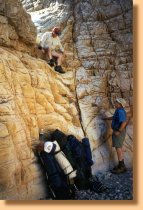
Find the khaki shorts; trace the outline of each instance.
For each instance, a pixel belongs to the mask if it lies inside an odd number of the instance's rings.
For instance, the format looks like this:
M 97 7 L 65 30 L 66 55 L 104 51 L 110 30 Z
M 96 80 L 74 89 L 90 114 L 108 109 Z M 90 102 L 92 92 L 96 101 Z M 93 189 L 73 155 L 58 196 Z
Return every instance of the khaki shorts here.
M 113 134 L 112 135 L 112 147 L 118 148 L 122 148 L 124 140 L 125 140 L 126 130 L 124 130 L 117 136 Z

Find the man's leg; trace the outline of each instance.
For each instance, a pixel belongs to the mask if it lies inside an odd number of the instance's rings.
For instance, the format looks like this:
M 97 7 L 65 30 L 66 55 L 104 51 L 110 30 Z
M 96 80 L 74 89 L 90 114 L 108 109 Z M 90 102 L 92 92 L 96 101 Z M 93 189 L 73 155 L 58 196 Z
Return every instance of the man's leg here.
M 55 71 L 59 72 L 60 73 L 65 73 L 62 68 L 61 65 L 61 64 L 63 60 L 63 54 L 62 53 L 58 53 L 54 51 L 52 51 L 52 56 L 56 57 L 57 59 L 57 66 L 55 67 Z
M 58 53 L 54 51 L 52 51 L 51 54 L 52 56 L 57 57 L 57 66 L 61 66 L 63 59 L 63 54 L 62 53 Z
M 50 60 L 52 59 L 52 51 L 49 47 L 47 50 L 48 55 Z
M 46 47 L 42 48 L 42 52 L 45 54 L 45 58 L 47 62 L 50 58 L 50 62 L 48 63 L 50 66 L 54 66 L 54 62 L 52 58 L 52 55 L 51 50 L 48 46 L 44 46 Z
M 123 159 L 123 149 L 121 148 L 116 148 L 117 156 L 119 161 L 122 161 Z
M 122 173 L 126 171 L 126 168 L 124 162 L 124 152 L 122 147 L 120 148 L 116 148 L 117 155 L 119 163 L 117 167 L 116 165 L 115 169 L 114 167 L 112 172 L 114 173 L 118 173 L 116 174 L 121 173 Z
M 48 47 L 44 47 L 42 51 L 43 51 L 44 54 L 45 52 L 46 57 L 47 62 L 49 60 L 47 59 L 52 59 L 51 51 Z
M 46 56 L 46 58 L 47 62 L 50 58 L 50 60 L 48 64 L 52 67 L 54 66 L 54 62 L 52 58 L 52 53 L 50 48 L 49 47 L 45 47 L 44 50 L 44 52 Z

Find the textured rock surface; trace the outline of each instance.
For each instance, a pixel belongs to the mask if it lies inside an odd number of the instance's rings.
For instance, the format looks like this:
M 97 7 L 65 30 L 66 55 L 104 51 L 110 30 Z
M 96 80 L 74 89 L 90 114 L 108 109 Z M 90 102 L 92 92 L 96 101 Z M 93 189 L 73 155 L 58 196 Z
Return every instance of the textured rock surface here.
M 12 47 L 16 49 L 16 50 L 30 52 L 32 51 L 31 46 L 35 45 L 36 33 L 36 29 L 32 22 L 31 21 L 31 16 L 27 13 L 26 13 L 21 4 L 20 0 L 1 0 L 0 3 L 0 45 L 8 47 Z
M 80 118 L 84 132 L 89 137 L 93 152 L 94 159 L 96 164 L 93 167 L 93 172 L 107 169 L 113 164 L 112 160 L 116 158 L 115 152 L 111 147 L 111 138 L 110 121 L 107 125 L 102 119 L 103 116 L 107 115 L 111 116 L 114 112 L 114 99 L 117 97 L 122 97 L 126 99 L 127 103 L 126 110 L 129 111 L 132 106 L 133 86 L 133 75 L 132 52 L 132 1 L 113 1 L 109 0 L 99 1 L 93 0 L 83 1 L 66 1 L 62 0 L 56 1 L 44 1 L 42 9 L 38 11 L 31 5 L 36 4 L 42 5 L 42 1 L 38 1 L 34 0 L 32 4 L 23 2 L 25 7 L 30 11 L 31 17 L 37 28 L 38 35 L 40 36 L 44 32 L 51 29 L 53 26 L 57 25 L 61 26 L 63 33 L 61 38 L 63 42 L 64 47 L 67 52 L 65 67 L 67 71 L 71 69 L 75 72 L 76 92 L 76 96 L 79 107 Z M 131 120 L 128 126 L 125 145 L 126 151 L 125 155 L 127 165 L 132 166 L 132 157 L 133 125 Z
M 0 168 L 1 172 L 0 176 L 2 196 L 2 199 L 23 199 L 40 198 L 44 190 L 42 186 L 41 170 L 36 163 L 37 162 L 32 150 L 32 145 L 38 143 L 39 133 L 39 129 L 43 128 L 47 132 L 53 131 L 56 127 L 68 134 L 72 133 L 80 137 L 84 135 L 81 128 L 75 103 L 73 99 L 75 95 L 71 92 L 73 84 L 73 76 L 71 72 L 66 73 L 63 77 L 52 70 L 48 66 L 44 61 L 32 57 L 26 54 L 12 50 L 1 48 L 0 51 L 0 61 L 1 69 L 0 76 L 1 80 L 0 87 L 0 114 L 1 112 L 0 121 L 0 137 L 1 141 L 0 150 Z
M 109 145 L 111 141 L 107 141 L 108 137 L 108 133 L 105 137 L 106 131 L 106 126 L 101 119 L 104 113 L 107 111 L 111 112 L 113 110 L 109 110 L 113 107 L 113 102 L 116 97 L 122 97 L 126 99 L 128 107 L 132 105 L 132 51 L 132 6 L 131 1 L 76 1 L 74 8 L 74 26 L 75 46 L 80 64 L 76 71 L 78 103 L 80 107 L 82 118 L 82 123 L 85 131 L 91 141 L 92 146 L 94 150 L 96 164 L 95 165 L 95 171 L 103 168 L 109 167 L 107 162 L 113 157 L 111 148 Z M 129 164 L 131 164 L 130 159 L 132 140 L 127 132 L 126 141 L 126 159 Z M 94 107 L 92 107 L 92 102 L 96 103 Z
M 67 134 L 72 133 L 81 139 L 84 134 L 90 139 L 94 160 L 93 173 L 108 170 L 113 164 L 116 157 L 114 151 L 111 147 L 111 135 L 110 122 L 106 125 L 101 116 L 110 115 L 114 112 L 113 105 L 113 101 L 116 96 L 123 96 L 127 101 L 127 111 L 132 105 L 133 80 L 132 65 L 132 1 L 112 1 L 108 0 L 100 1 L 66 1 L 62 0 L 54 1 L 39 0 L 27 1 L 21 0 L 27 10 L 31 12 L 31 17 L 37 28 L 39 37 L 44 32 L 51 29 L 55 25 L 60 25 L 63 31 L 61 38 L 67 55 L 64 67 L 66 74 L 60 75 L 55 72 L 47 65 L 45 61 L 30 56 L 34 50 L 34 44 L 36 35 L 35 28 L 30 20 L 30 16 L 22 9 L 20 1 L 16 0 L 0 0 L 0 46 L 0 85 L 0 167 L 0 199 L 38 199 L 45 197 L 46 191 L 39 166 L 32 150 L 32 145 L 38 142 L 38 135 L 41 128 L 48 132 L 58 128 Z M 128 167 L 132 167 L 133 137 L 133 124 L 131 120 L 127 128 L 127 132 L 125 144 L 125 160 Z

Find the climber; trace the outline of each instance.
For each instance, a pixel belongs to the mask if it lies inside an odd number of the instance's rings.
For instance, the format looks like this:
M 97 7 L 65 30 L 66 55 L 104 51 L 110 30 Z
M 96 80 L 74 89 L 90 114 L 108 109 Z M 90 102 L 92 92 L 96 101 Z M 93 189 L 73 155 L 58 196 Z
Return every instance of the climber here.
M 118 173 L 122 173 L 126 171 L 126 168 L 124 162 L 124 156 L 123 143 L 125 139 L 126 131 L 125 129 L 127 124 L 126 115 L 126 111 L 124 109 L 126 103 L 124 99 L 122 98 L 117 98 L 115 102 L 115 107 L 116 109 L 114 114 L 113 117 L 102 118 L 104 119 L 102 120 L 112 120 L 112 122 L 111 126 L 113 131 L 112 136 L 112 146 L 115 147 L 117 153 L 118 161 L 119 161 L 118 165 L 113 168 L 112 172 L 118 174 Z
M 62 68 L 61 66 L 62 60 L 63 62 L 64 53 L 64 49 L 61 44 L 59 37 L 61 35 L 61 31 L 60 28 L 56 27 L 55 26 L 52 30 L 52 32 L 45 32 L 42 37 L 40 43 L 40 47 L 41 45 L 42 52 L 46 54 L 46 58 L 49 57 L 50 61 L 48 64 L 51 66 L 54 66 L 54 58 L 56 58 L 56 62 L 55 71 L 56 71 L 60 73 L 65 73 Z

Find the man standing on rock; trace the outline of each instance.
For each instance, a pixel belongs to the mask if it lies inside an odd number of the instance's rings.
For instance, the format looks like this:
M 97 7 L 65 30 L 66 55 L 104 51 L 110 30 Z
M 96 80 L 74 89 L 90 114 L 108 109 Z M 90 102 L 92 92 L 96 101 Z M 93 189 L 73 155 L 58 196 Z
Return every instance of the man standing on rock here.
M 126 103 L 124 99 L 122 98 L 117 98 L 115 102 L 115 107 L 116 109 L 114 114 L 113 117 L 103 118 L 105 120 L 112 120 L 112 122 L 111 126 L 113 131 L 112 136 L 112 146 L 115 147 L 116 150 L 119 163 L 116 167 L 113 168 L 112 172 L 115 173 L 122 173 L 126 171 L 126 168 L 124 162 L 124 158 L 123 143 L 125 139 L 126 130 L 125 130 L 127 123 L 126 117 L 126 113 L 124 109 L 124 107 Z
M 54 56 L 57 60 L 55 68 L 55 72 L 56 71 L 60 73 L 65 73 L 62 68 L 61 65 L 63 59 L 64 53 L 64 49 L 61 44 L 59 37 L 61 35 L 61 31 L 60 28 L 56 27 L 55 26 L 52 30 L 52 32 L 45 32 L 42 37 L 40 43 L 40 47 L 41 45 L 42 50 L 46 55 L 46 57 L 49 57 L 50 61 L 48 64 L 51 66 L 54 66 L 54 62 L 53 58 Z

